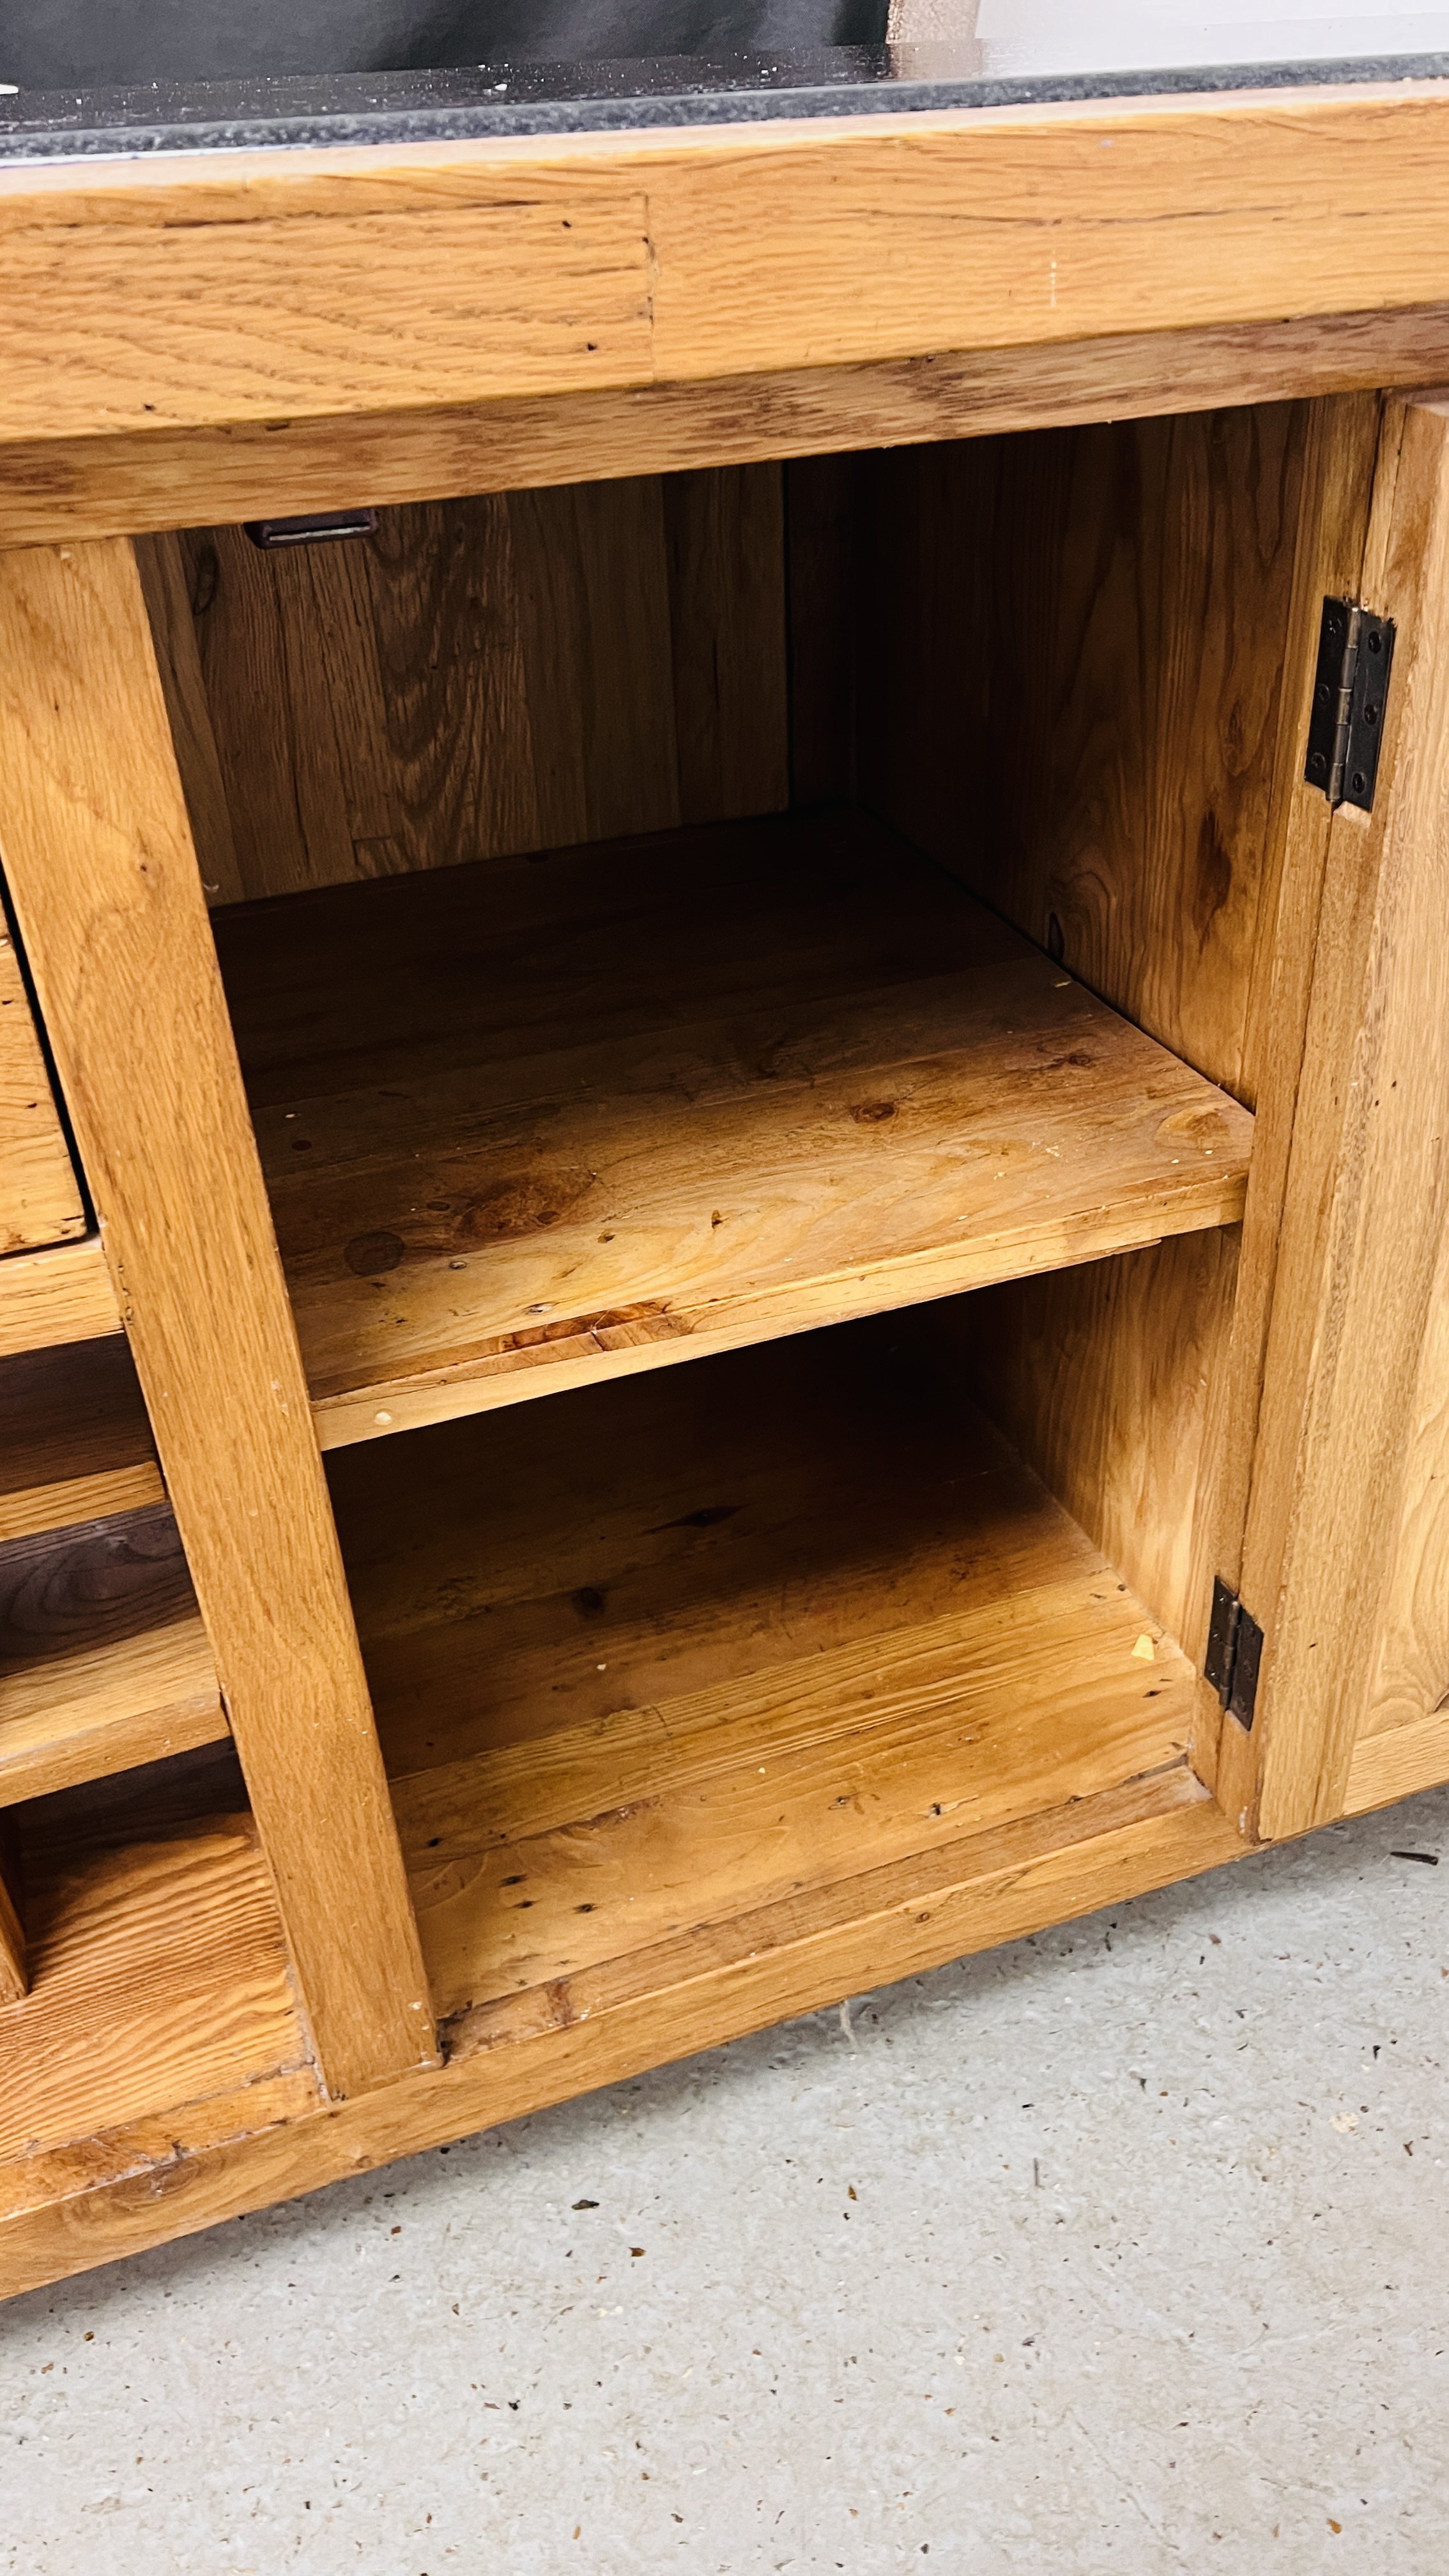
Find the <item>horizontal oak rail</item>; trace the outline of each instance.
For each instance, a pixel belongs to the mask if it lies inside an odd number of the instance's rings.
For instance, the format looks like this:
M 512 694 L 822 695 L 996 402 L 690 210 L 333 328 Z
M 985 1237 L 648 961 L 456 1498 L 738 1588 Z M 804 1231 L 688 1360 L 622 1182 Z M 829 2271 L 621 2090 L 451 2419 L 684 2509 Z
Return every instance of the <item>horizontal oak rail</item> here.
M 1449 302 L 1406 309 L 1122 334 L 1039 347 L 956 352 L 566 394 L 523 395 L 454 406 L 150 429 L 0 444 L 0 547 L 160 530 L 345 506 L 360 493 L 377 506 L 1082 424 L 1359 391 L 1421 387 L 1449 379 Z
M 1365 302 L 1405 311 L 1449 293 L 1449 96 L 1430 84 L 781 124 L 634 135 L 538 138 L 12 169 L 0 174 L 0 228 L 9 326 L 0 443 L 415 409 L 909 358 L 937 351 L 1044 347 L 1108 335 L 1325 316 Z

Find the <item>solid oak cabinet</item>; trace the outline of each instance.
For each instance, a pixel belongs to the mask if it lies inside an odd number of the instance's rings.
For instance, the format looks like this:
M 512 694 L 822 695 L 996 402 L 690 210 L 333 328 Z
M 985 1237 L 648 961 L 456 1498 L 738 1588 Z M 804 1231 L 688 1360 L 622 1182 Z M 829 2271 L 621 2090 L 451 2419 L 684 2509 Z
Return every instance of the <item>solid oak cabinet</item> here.
M 130 314 L 72 312 L 73 371 L 0 438 L 0 850 L 13 929 L 0 1087 L 7 1251 L 0 1260 L 0 1975 L 0 2283 L 17 2288 L 266 2202 L 1449 1779 L 1449 967 L 1449 403 L 1389 390 L 1449 363 L 1449 310 L 1365 316 L 1263 324 L 1195 246 L 1163 256 L 1181 312 L 1144 328 L 1128 269 L 1074 285 L 1067 320 L 974 340 L 911 228 L 909 159 L 897 165 L 915 356 L 894 307 L 846 346 L 848 228 L 817 243 L 819 348 L 721 294 L 715 238 L 686 218 L 720 167 L 762 187 L 758 139 L 722 131 L 662 175 L 655 376 L 625 366 L 629 230 L 604 159 L 537 153 L 538 234 L 512 250 L 536 303 L 595 295 L 610 384 L 515 306 L 495 320 L 489 385 L 443 381 L 452 309 L 429 261 L 470 257 L 491 147 L 399 177 L 448 218 L 378 242 L 435 317 L 388 353 L 319 321 L 347 189 L 378 189 L 365 153 L 240 175 L 315 259 L 275 331 L 286 420 L 170 342 L 176 281 L 141 243 Z M 165 216 L 175 173 L 135 172 L 68 202 L 78 226 Z M 967 202 L 1004 127 L 961 117 L 928 166 Z M 1326 601 L 1365 611 L 1392 670 L 1321 656 Z M 1371 795 L 1318 763 L 1339 717 L 1376 729 Z M 780 202 L 798 220 L 821 129 L 775 146 Z M 128 414 L 140 320 L 154 326 L 163 421 Z M 597 275 L 555 210 L 590 167 Z M 217 274 L 281 255 L 238 217 Z M 1233 168 L 1260 202 L 1269 119 Z M 1017 134 L 1049 154 L 1069 127 L 1022 116 Z

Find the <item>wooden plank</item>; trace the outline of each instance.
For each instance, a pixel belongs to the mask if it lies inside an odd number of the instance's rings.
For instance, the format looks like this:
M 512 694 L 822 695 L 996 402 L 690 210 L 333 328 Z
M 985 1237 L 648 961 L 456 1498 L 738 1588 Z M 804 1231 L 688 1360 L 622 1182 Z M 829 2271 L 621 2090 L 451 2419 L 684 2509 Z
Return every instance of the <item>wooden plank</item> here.
M 119 1334 L 122 1329 L 117 1297 L 97 1235 L 74 1245 L 0 1259 L 0 1358 L 54 1345 L 71 1346 L 98 1336 Z
M 34 1533 L 55 1530 L 143 1508 L 162 1499 L 164 1491 L 158 1467 L 151 1460 L 132 1466 L 19 1489 L 0 1496 L 0 1544 Z
M 117 1641 L 73 1647 L 69 1652 L 27 1668 L 0 1672 L 0 1807 L 101 1778 L 225 1739 L 229 1731 L 217 1684 L 214 1662 L 201 1620 L 195 1613 L 156 1624 Z
M 3 831 L 6 868 L 91 1182 L 169 1488 L 278 1894 L 303 2003 L 329 2089 L 347 2093 L 426 2060 L 433 2044 L 425 1984 L 292 1328 L 223 1000 L 135 562 L 126 544 L 0 557 L 0 739 L 8 785 Z
M 1403 1729 L 1442 1728 L 1449 1703 L 1449 1512 L 1445 1491 L 1449 1452 L 1449 1233 L 1446 1229 L 1429 1298 L 1393 1546 L 1381 1604 L 1374 1667 L 1354 1753 L 1354 1776 L 1370 1739 Z M 1436 1777 L 1449 1777 L 1449 1761 Z
M 502 2050 L 603 2017 L 672 1989 L 688 2011 L 692 1987 L 762 1961 L 767 1963 L 759 1982 L 798 1990 L 802 1953 L 830 1951 L 837 1974 L 845 1971 L 847 1995 L 879 1984 L 869 1968 L 891 1916 L 907 1916 L 917 1940 L 926 1926 L 934 1936 L 930 1954 L 913 1942 L 906 1954 L 911 1968 L 925 1965 L 949 1924 L 960 1932 L 977 1912 L 986 1883 L 1013 1861 L 1028 1868 L 1051 1844 L 1059 1867 L 1078 1845 L 1168 1811 L 1192 1813 L 1206 1796 L 1180 1760 L 1168 1771 L 1078 1800 L 1072 1809 L 1030 1814 L 944 1845 L 930 1854 L 894 1860 L 822 1888 L 808 1885 L 742 1913 L 681 1927 L 647 1946 L 572 1964 L 566 1974 L 484 2000 L 457 2015 L 447 2029 L 455 2063 L 474 2050 Z
M 967 1595 L 998 1604 L 1016 1590 L 1045 1498 L 964 1403 L 953 1351 L 941 1369 L 932 1358 L 941 1309 L 759 1347 L 712 1363 L 592 1389 L 563 1403 L 436 1427 L 380 1452 L 365 1447 L 334 1453 L 328 1466 L 390 1770 L 405 1774 L 573 1724 L 603 1725 L 621 1705 L 620 1673 L 640 1708 L 682 1699 L 801 1655 L 858 1655 L 883 1629 L 930 1624 Z
M 546 1392 L 556 1367 L 717 1348 L 1237 1219 L 1252 1121 L 892 840 L 853 821 L 716 834 L 708 882 L 685 841 L 469 871 L 471 886 L 350 889 L 290 916 L 222 923 L 222 957 L 256 1105 L 258 1135 L 310 1387 L 328 1443 Z M 358 1031 L 385 1049 L 388 1009 L 430 1032 L 421 1061 L 356 1065 Z M 781 921 L 804 953 L 800 995 L 777 954 L 770 994 L 751 991 L 751 971 Z M 319 1024 L 340 1012 L 347 1031 L 341 1062 L 317 1062 Z M 570 924 L 553 877 L 573 881 L 588 870 L 586 910 Z M 281 1064 L 288 1016 L 309 1059 L 288 1082 Z M 708 969 L 693 965 L 690 944 L 714 949 Z
M 1307 315 L 1258 323 L 1158 329 L 1038 347 L 933 352 L 930 359 L 872 361 L 561 396 L 500 398 L 475 405 L 268 419 L 264 424 L 201 425 L 6 443 L 0 450 L 0 545 L 37 544 L 351 506 L 360 494 L 377 506 L 792 458 L 1117 419 L 1124 420 L 1352 391 L 1437 384 L 1449 376 L 1449 304 L 1407 310 Z
M 291 2117 L 291 2097 L 258 2084 L 250 2135 L 236 2097 L 9 2169 L 0 2228 L 0 2295 L 9 2295 L 423 2150 L 806 2010 L 1218 1866 L 1245 1850 L 1212 1800 L 1179 1768 L 1155 1783 L 974 1837 L 957 1885 L 942 1885 L 938 1861 L 890 1893 L 880 1913 L 860 1921 L 778 1925 L 791 1938 L 759 1957 L 676 1958 L 683 1983 L 641 1995 L 612 1993 L 607 2008 L 507 2046 L 476 2046 L 446 2066 L 309 2117 Z
M 171 1512 L 162 1507 L 28 1536 L 0 1549 L 0 1807 L 107 1775 L 227 1736 L 215 1671 Z
M 68 1241 L 86 1233 L 87 1217 L 50 1086 L 49 1074 L 31 1013 L 18 953 L 3 906 L 0 902 L 0 1257 L 35 1247 Z
M 118 1643 L 191 1614 L 195 1604 L 186 1562 L 172 1514 L 165 1503 L 121 1517 L 28 1536 L 9 1543 L 0 1554 L 0 1672 L 8 1679 L 16 1670 L 48 1663 L 79 1648 Z
M 1384 1731 L 1362 1730 L 1355 1741 L 1349 1767 L 1343 1813 L 1353 1815 L 1396 1803 L 1449 1780 L 1449 1711 L 1437 1706 L 1414 1720 L 1404 1721 Z
M 228 2092 L 300 2061 L 305 2052 L 271 1880 L 251 1820 L 236 1814 L 200 1820 L 173 1834 L 121 1845 L 26 1853 L 27 1902 L 32 1956 L 32 1989 L 21 2011 L 0 2015 L 0 2143 L 10 2159 L 169 2111 L 180 2102 Z
M 1312 405 L 1305 427 L 1300 507 L 1264 853 L 1260 921 L 1247 991 L 1243 1081 L 1259 1113 L 1247 1195 L 1238 1283 L 1226 1355 L 1210 1389 L 1206 1452 L 1213 1469 L 1198 1521 L 1202 1575 L 1196 1583 L 1196 1625 L 1186 1641 L 1199 1660 L 1205 1643 L 1204 1616 L 1214 1576 L 1241 1589 L 1244 1545 L 1280 1244 L 1281 1221 L 1307 1031 L 1330 822 L 1327 803 L 1304 782 L 1305 737 L 1323 597 L 1360 595 L 1379 435 L 1378 397 Z M 1204 1681 L 1200 1690 L 1193 1758 L 1230 1815 L 1249 1829 L 1256 1810 L 1253 1746 L 1240 1727 L 1224 1721 L 1215 1693 Z
M 783 547 L 779 469 L 755 468 L 422 506 L 384 513 L 376 536 L 358 543 L 261 553 L 235 528 L 196 529 L 143 550 L 148 596 L 205 884 L 213 902 L 272 895 L 579 841 L 764 810 L 787 802 Z
M 645 200 L 638 183 L 598 188 L 559 173 L 538 188 L 493 174 L 459 189 L 443 171 L 417 189 L 392 168 L 350 190 L 322 186 L 323 202 L 232 177 L 203 192 L 188 218 L 174 190 L 147 206 L 125 187 L 57 206 L 52 191 L 16 192 L 13 170 L 0 174 L 0 228 L 15 320 L 32 353 L 0 414 L 0 436 L 84 436 L 98 429 L 221 418 L 260 421 L 291 411 L 376 409 L 397 403 L 473 401 L 482 390 L 537 394 L 647 382 L 651 374 L 650 261 Z M 155 334 L 144 359 L 139 339 Z
M 1238 1264 L 1238 1228 L 1165 1241 L 1160 1247 L 988 1291 L 955 1313 L 956 1338 L 968 1379 L 992 1417 L 1173 1637 L 1192 1640 L 1200 1608 L 1201 1579 L 1195 1544 L 1196 1519 L 1210 1455 L 1206 1448 L 1209 1399 L 1230 1327 Z
M 0 1542 L 159 1502 L 164 1495 L 144 1403 L 128 1349 L 117 1335 L 104 1340 L 0 1358 L 0 1416 L 7 1432 L 0 1458 Z
M 1123 102 L 611 135 L 212 156 L 6 170 L 0 194 L 15 354 L 0 407 L 0 433 L 21 440 L 481 401 L 535 391 L 634 385 L 969 349 L 1049 345 L 1161 327 L 1209 327 L 1339 311 L 1346 278 L 1372 276 L 1382 305 L 1408 309 L 1441 298 L 1449 102 L 1425 85 Z
M 600 1729 L 574 1729 L 401 1783 L 397 1805 L 438 2012 L 446 2020 L 491 1999 L 543 1988 L 709 1926 L 811 1895 L 884 1869 L 958 1840 L 962 1831 L 1057 1807 L 1185 1760 L 1192 1669 L 1069 1524 L 1014 1602 L 877 1635 L 852 1652 L 773 1663 L 745 1679 L 620 1716 Z
M 1385 1592 L 1401 1513 L 1424 1346 L 1449 1217 L 1449 1171 L 1439 1143 L 1449 1076 L 1449 988 L 1440 928 L 1449 899 L 1449 842 L 1443 827 L 1449 735 L 1449 651 L 1439 610 L 1449 578 L 1449 409 L 1428 402 L 1393 411 L 1386 422 L 1362 585 L 1368 604 L 1396 618 L 1400 637 L 1386 719 L 1385 757 L 1372 816 L 1342 806 L 1332 817 L 1302 1078 L 1298 1090 L 1243 1563 L 1243 1596 L 1267 1632 L 1253 1741 L 1263 1835 L 1297 1832 L 1344 1809 L 1355 1737 L 1372 1694 Z
M 133 1466 L 84 1475 L 16 1490 L 0 1496 L 0 1546 L 20 1537 L 129 1513 L 165 1499 L 159 1468 L 150 1460 Z

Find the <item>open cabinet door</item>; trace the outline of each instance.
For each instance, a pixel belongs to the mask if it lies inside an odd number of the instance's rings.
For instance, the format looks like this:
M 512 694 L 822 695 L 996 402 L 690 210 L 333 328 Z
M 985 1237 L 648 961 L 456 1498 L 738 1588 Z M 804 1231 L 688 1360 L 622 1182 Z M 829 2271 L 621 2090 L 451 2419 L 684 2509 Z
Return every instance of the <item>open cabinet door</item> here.
M 1205 1683 L 1203 1749 L 1223 1806 L 1264 1839 L 1285 1836 L 1449 1777 L 1449 1244 L 1449 395 L 1390 404 L 1384 412 L 1360 582 L 1344 594 L 1395 627 L 1376 790 L 1368 812 L 1347 801 L 1332 809 L 1302 771 L 1316 634 L 1301 631 L 1303 724 L 1291 840 L 1326 836 L 1301 1062 L 1279 1068 L 1285 1164 L 1271 1280 L 1262 1318 L 1261 1396 L 1244 1481 L 1240 1555 L 1216 1568 L 1263 1636 L 1250 1722 L 1218 1712 Z M 1293 865 L 1285 869 L 1285 901 L 1295 901 Z

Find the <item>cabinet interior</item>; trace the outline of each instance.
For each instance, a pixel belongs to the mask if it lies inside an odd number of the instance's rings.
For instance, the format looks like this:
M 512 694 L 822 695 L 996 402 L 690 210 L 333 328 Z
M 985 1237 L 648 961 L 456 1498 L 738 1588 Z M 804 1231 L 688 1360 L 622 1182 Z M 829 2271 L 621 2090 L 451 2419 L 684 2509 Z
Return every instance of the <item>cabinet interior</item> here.
M 953 1904 L 1012 1855 L 1041 1868 L 1083 1836 L 1208 1798 L 1189 1761 L 1207 1605 L 1208 1402 L 1232 1315 L 1274 907 L 1285 654 L 1306 436 L 1303 407 L 1286 406 L 384 509 L 372 537 L 263 552 L 236 526 L 137 541 L 157 653 L 438 2013 L 453 2053 L 495 2045 L 779 1951 L 794 1962 L 755 2017 L 798 2002 L 812 1941 L 868 1973 L 876 1924 L 921 1906 L 923 1955 L 950 1955 Z M 230 1760 L 220 1695 L 159 1482 L 72 1517 L 62 1491 L 156 1472 L 118 1342 L 95 1376 L 92 1432 L 16 1486 L 0 1686 L 0 1784 L 11 1743 L 26 1887 L 85 1851 L 139 1940 L 150 1887 L 136 1855 L 177 1842 L 146 1785 Z M 235 1779 L 215 1853 L 196 1861 L 188 1937 L 220 1967 L 256 1848 Z M 124 1711 L 107 1762 L 65 1755 L 48 1681 L 62 1655 L 101 1657 Z M 78 1780 L 150 1761 L 114 1787 L 103 1846 L 70 1817 Z M 79 1607 L 36 1649 L 27 1601 Z M 262 1874 L 257 1957 L 282 1936 Z

